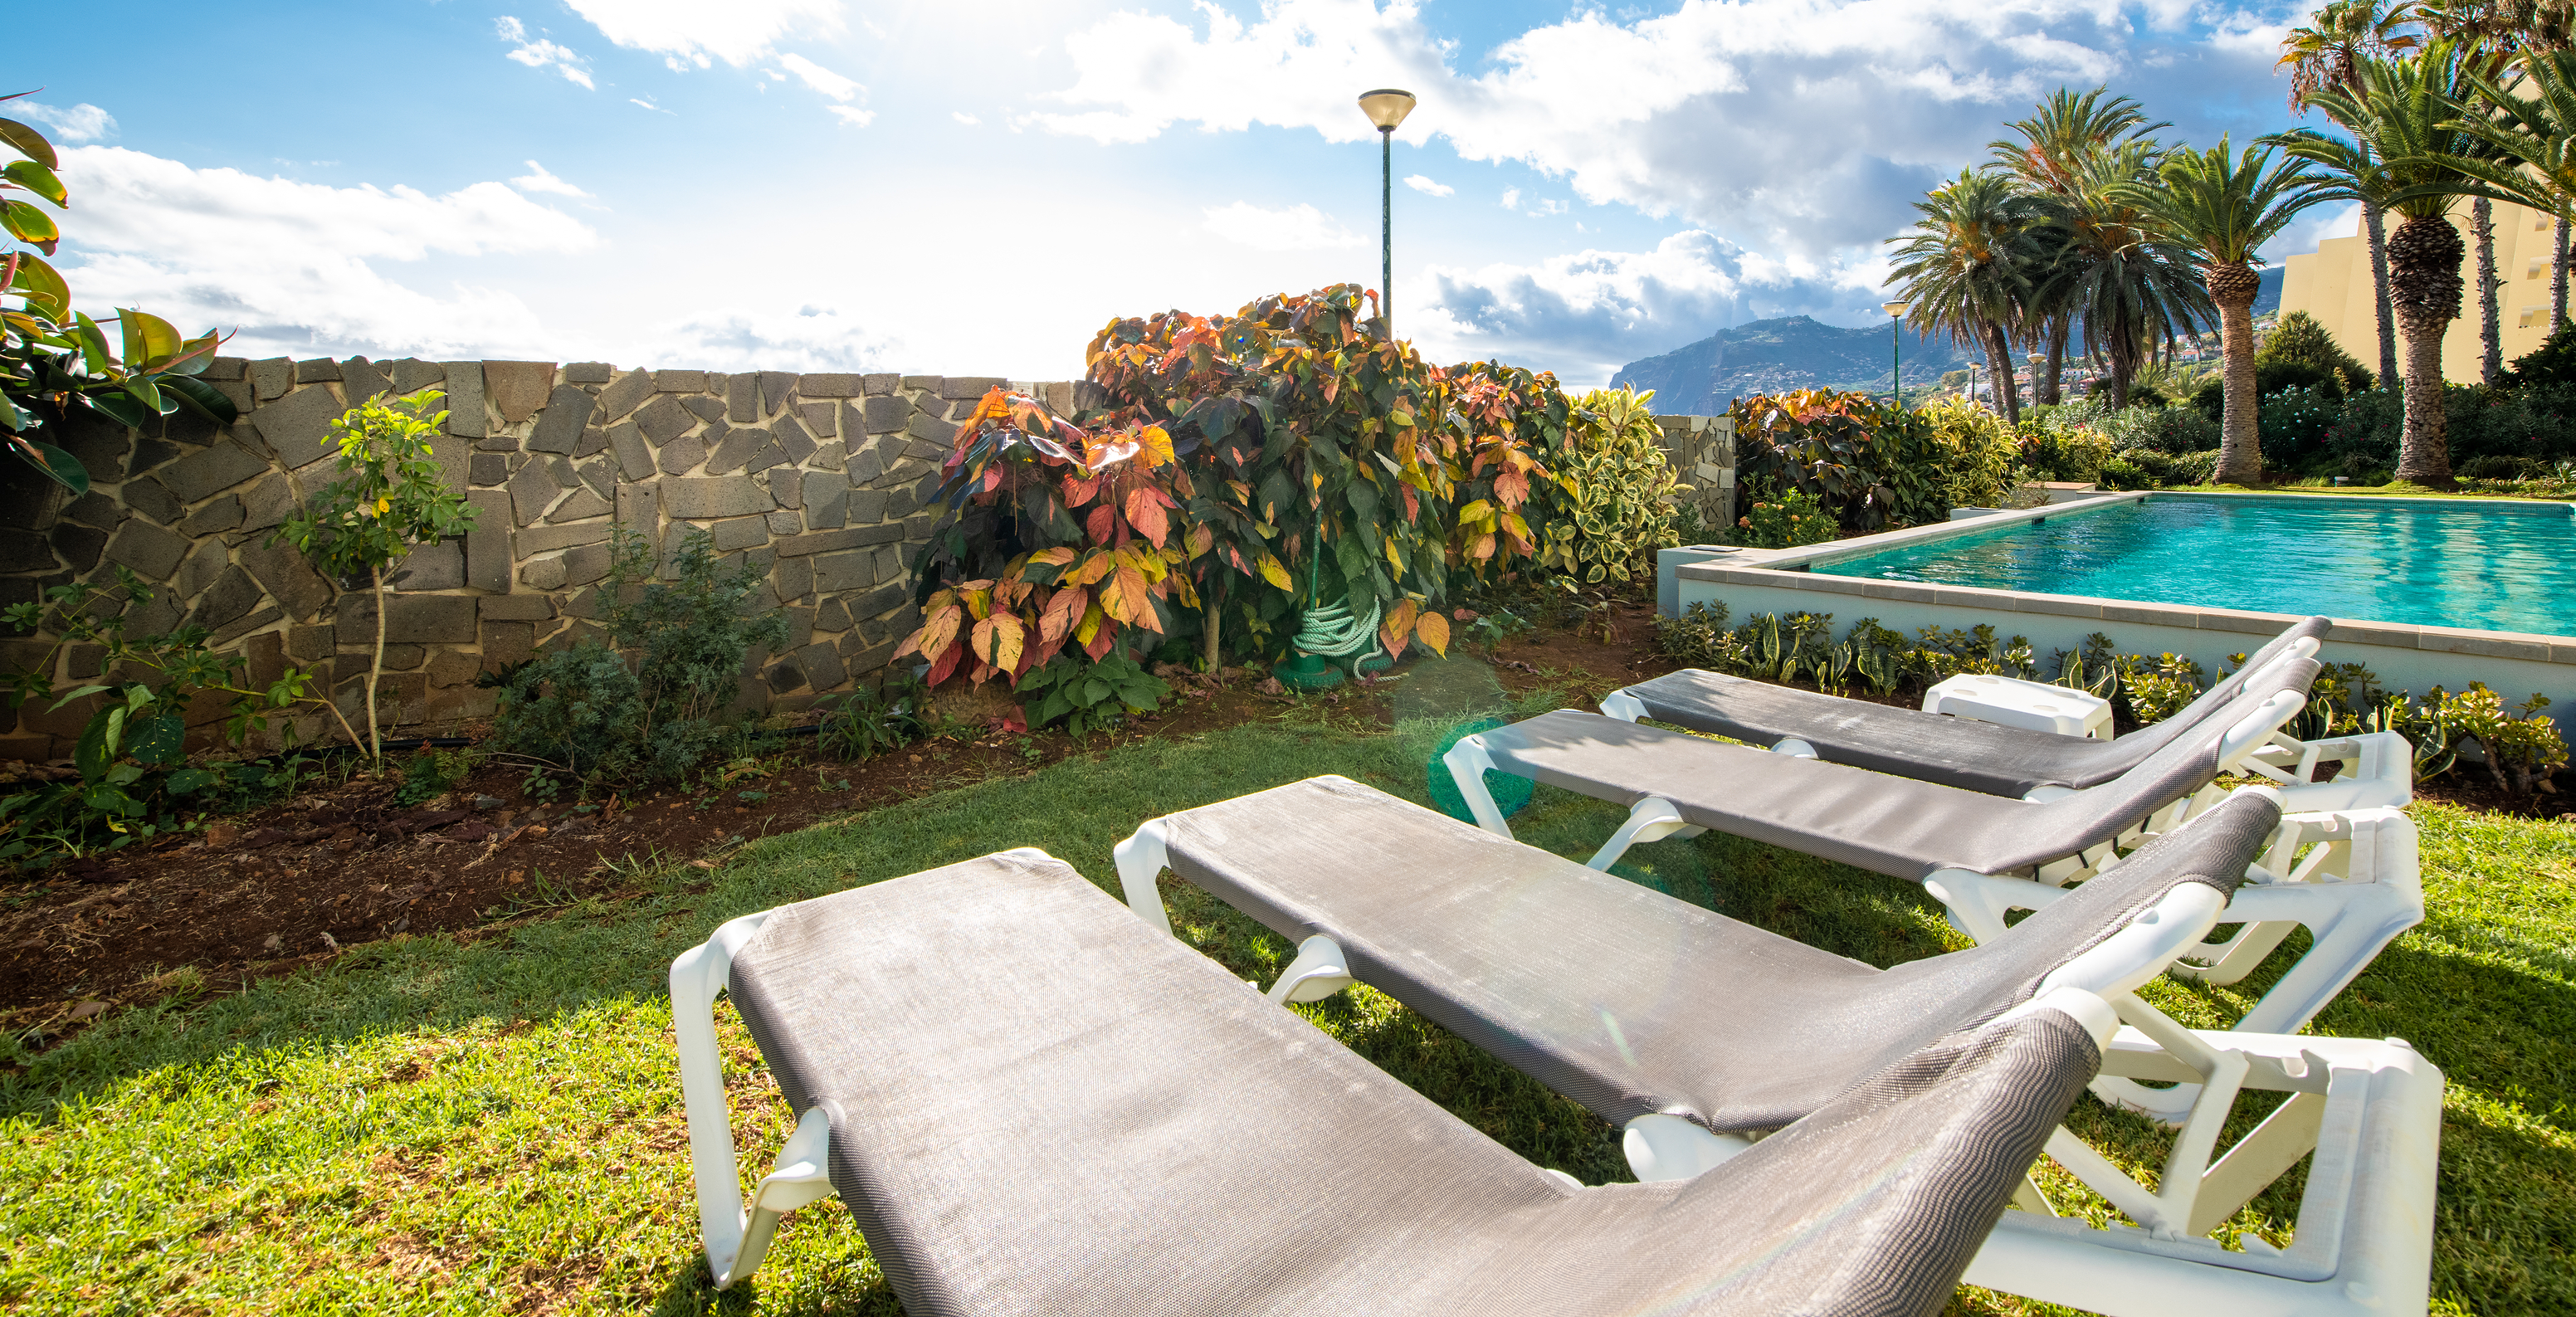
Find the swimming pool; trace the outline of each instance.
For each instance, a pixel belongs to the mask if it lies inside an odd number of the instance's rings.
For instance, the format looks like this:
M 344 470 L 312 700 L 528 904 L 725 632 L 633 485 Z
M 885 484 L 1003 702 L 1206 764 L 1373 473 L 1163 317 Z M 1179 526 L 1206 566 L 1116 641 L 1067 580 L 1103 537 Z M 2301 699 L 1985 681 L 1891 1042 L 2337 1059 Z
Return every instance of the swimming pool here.
M 2297 496 L 2161 495 L 1907 544 L 1857 556 L 1810 560 L 1813 573 L 1879 580 L 2175 604 L 2552 636 L 2576 636 L 2576 519 L 2568 505 Z

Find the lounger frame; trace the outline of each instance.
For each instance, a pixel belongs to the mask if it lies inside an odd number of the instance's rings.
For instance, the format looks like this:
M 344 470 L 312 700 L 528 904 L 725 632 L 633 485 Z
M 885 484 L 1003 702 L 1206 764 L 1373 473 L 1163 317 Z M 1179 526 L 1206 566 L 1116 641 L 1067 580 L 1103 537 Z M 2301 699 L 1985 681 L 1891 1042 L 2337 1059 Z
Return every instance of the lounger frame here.
M 2140 1225 L 2100 1227 L 2057 1216 L 2035 1183 L 2027 1183 L 1966 1275 L 1970 1283 L 2111 1314 L 2168 1314 L 2192 1305 L 2229 1317 L 2298 1313 L 2351 1314 L 2421 1311 L 2427 1292 L 2441 1093 L 2441 1074 L 2403 1043 L 2185 1029 L 2134 995 L 2134 990 L 2194 951 L 2217 922 L 2242 914 L 2205 884 L 2186 884 L 2044 980 L 2033 1001 L 2068 988 L 2101 997 L 2123 1022 L 2105 1055 L 2096 1095 L 2180 1125 L 2155 1190 L 2148 1189 L 2061 1127 L 2048 1143 L 2048 1155 Z M 2347 869 L 2355 853 L 2413 858 L 2412 824 L 2396 811 L 2378 811 L 2367 841 L 2339 817 L 2309 815 L 2275 835 L 2267 860 L 2307 842 L 2307 864 L 2292 874 L 2260 873 L 2283 886 L 2318 885 L 2339 852 Z M 1752 1138 L 1718 1134 L 1678 1117 L 1650 1113 L 1627 1123 L 1622 1147 L 1640 1180 L 1687 1179 L 1751 1147 Z M 2258 1239 L 2231 1251 L 2206 1236 L 2304 1158 L 2311 1162 L 2292 1248 L 2277 1251 Z M 1154 819 L 1113 848 L 1124 899 L 1147 926 L 1172 931 L 1156 882 L 1169 863 L 1166 825 Z M 1353 983 L 1345 953 L 1329 935 L 1308 936 L 1266 995 L 1276 1003 L 1317 1001 Z M 2222 1156 L 2215 1142 L 2238 1095 L 2247 1089 L 2294 1095 Z M 2025 881 L 2001 879 L 2027 891 L 2052 891 Z M 2177 1084 L 2166 1091 L 2141 1088 L 2141 1081 Z

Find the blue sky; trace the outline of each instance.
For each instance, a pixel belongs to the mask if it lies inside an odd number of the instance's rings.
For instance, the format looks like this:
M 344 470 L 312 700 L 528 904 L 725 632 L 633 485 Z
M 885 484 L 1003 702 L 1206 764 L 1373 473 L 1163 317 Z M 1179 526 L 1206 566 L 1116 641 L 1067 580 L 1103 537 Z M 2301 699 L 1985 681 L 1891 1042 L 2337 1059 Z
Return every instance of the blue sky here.
M 67 150 L 66 271 L 84 308 L 130 305 L 233 332 L 247 355 L 527 357 L 673 367 L 879 370 L 1068 379 L 1103 321 L 1165 309 L 1228 311 L 1262 294 L 1349 279 L 1377 285 L 1378 150 L 1352 98 L 1385 84 L 1423 97 L 1396 141 L 1397 327 L 1436 360 L 1502 357 L 1584 384 L 1737 322 L 1800 311 L 1840 325 L 1876 322 L 1882 239 L 1909 222 L 1908 204 L 2056 86 L 2109 83 L 2196 143 L 2288 126 L 2272 52 L 2304 6 L 1920 0 L 1747 0 L 1622 6 L 1374 0 L 868 3 L 864 0 L 376 0 L 365 4 L 122 5 L 113 42 L 86 6 L 44 6 L 15 20 L 37 118 Z M 2316 213 L 2273 251 L 2306 250 L 2350 215 Z

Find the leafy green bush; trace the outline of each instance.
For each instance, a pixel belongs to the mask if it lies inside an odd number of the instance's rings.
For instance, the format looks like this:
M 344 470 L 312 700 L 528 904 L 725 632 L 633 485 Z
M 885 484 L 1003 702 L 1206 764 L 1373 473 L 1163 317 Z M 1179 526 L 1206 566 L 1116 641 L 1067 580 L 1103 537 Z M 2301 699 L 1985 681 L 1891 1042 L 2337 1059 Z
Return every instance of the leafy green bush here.
M 1095 661 L 1074 653 L 1062 654 L 1023 675 L 1017 690 L 1032 730 L 1063 721 L 1071 734 L 1078 737 L 1113 723 L 1124 715 L 1154 711 L 1172 688 L 1126 655 L 1113 652 Z
M 1962 398 L 1944 398 L 1927 405 L 1919 411 L 1937 448 L 1935 478 L 1940 484 L 1945 502 L 1954 507 L 2004 507 L 2016 483 L 2013 471 L 2021 455 L 2017 434 L 2001 417 Z
M 1938 474 L 1945 451 L 1923 415 L 1865 393 L 1804 390 L 1781 395 L 1740 397 L 1729 408 L 1736 436 L 1738 479 L 1745 497 L 1760 498 L 1794 488 L 1814 494 L 1844 528 L 1857 532 L 1943 520 L 1949 509 Z
M 927 685 L 905 664 L 890 665 L 875 685 L 862 684 L 843 696 L 829 697 L 822 703 L 823 716 L 817 728 L 818 744 L 824 752 L 845 760 L 857 761 L 922 740 L 929 733 L 930 719 Z
M 2478 385 L 2450 385 L 2445 388 L 2446 444 L 2454 469 L 2484 457 L 2524 458 L 2547 464 L 2576 457 L 2576 384 L 2536 382 L 2510 389 L 2491 389 Z M 2403 420 L 2402 398 L 2386 392 L 2370 392 L 2347 399 L 2318 456 L 2308 464 L 2311 472 L 2357 477 L 2394 468 Z
M 1784 494 L 1772 495 L 1751 504 L 1746 514 L 1738 518 L 1738 543 L 1761 548 L 1789 548 L 1831 541 L 1837 537 L 1840 526 L 1815 495 L 1794 488 Z
M 2514 361 L 2500 382 L 2500 387 L 2510 390 L 2535 385 L 2576 385 L 2576 321 L 2562 320 L 2538 348 Z
M 2258 408 L 2258 436 L 2263 465 L 2274 471 L 2296 471 L 2324 452 L 2326 440 L 2342 416 L 2341 399 L 2312 387 L 2289 387 L 2263 397 Z
M 1624 389 L 1592 391 L 1580 396 L 1554 476 L 1570 501 L 1569 515 L 1553 518 L 1541 528 L 1540 563 L 1590 585 L 1654 578 L 1656 550 L 1680 543 L 1676 525 L 1676 497 L 1689 489 L 1675 479 L 1650 410 L 1652 391 L 1640 394 Z
M 772 611 L 744 615 L 764 575 L 750 564 L 725 569 L 713 551 L 710 532 L 691 531 L 674 557 L 675 580 L 635 586 L 653 573 L 653 550 L 644 536 L 621 529 L 613 533 L 614 563 L 608 584 L 591 596 L 604 607 L 605 644 L 594 635 L 520 666 L 504 678 L 494 737 L 499 749 L 580 782 L 660 783 L 679 780 L 744 737 L 740 719 L 733 716 L 746 656 L 753 646 L 779 646 L 788 636 L 786 619 Z
M 2284 313 L 2265 337 L 2255 356 L 2259 397 L 2273 391 L 2264 385 L 2263 368 L 2300 365 L 2316 373 L 2315 383 L 2276 374 L 2271 378 L 2310 387 L 2323 384 L 2335 399 L 2375 387 L 2375 374 L 2338 345 L 2323 324 L 2303 310 Z

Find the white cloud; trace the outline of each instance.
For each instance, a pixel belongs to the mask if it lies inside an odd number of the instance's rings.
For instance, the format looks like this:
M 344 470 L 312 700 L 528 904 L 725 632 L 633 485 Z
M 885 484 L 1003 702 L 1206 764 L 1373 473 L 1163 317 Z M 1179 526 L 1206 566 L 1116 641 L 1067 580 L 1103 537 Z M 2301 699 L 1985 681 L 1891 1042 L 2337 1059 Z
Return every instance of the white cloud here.
M 791 53 L 780 57 L 780 63 L 810 87 L 836 101 L 846 102 L 865 90 L 857 82 L 825 68 L 802 56 Z
M 66 247 L 80 259 L 66 275 L 82 305 L 140 305 L 194 332 L 209 326 L 242 331 L 228 352 L 257 356 L 362 350 L 374 353 L 550 352 L 555 349 L 534 312 L 512 291 L 458 281 L 436 292 L 414 288 L 377 268 L 381 262 L 416 262 L 428 257 L 578 252 L 597 241 L 587 225 L 521 196 L 499 181 L 483 181 L 437 197 L 407 186 L 340 188 L 189 165 L 122 148 L 81 147 L 63 153 L 65 182 L 85 203 Z
M 506 58 L 535 69 L 553 68 L 566 79 L 586 89 L 596 89 L 584 59 L 576 52 L 550 40 L 529 37 L 523 23 L 515 17 L 503 16 L 495 20 L 496 33 L 502 40 L 517 43 L 516 47 L 507 53 Z
M 1522 192 L 1517 188 L 1507 188 L 1502 192 L 1500 203 L 1503 209 L 1516 209 Z
M 963 112 L 952 112 L 951 117 L 957 122 L 966 126 L 976 126 L 980 124 L 980 119 L 975 115 Z
M 886 368 L 901 342 L 873 333 L 855 319 L 836 310 L 804 305 L 792 310 L 726 311 L 675 325 L 654 334 L 654 360 L 685 361 L 708 368 L 852 372 Z
M 590 197 L 589 193 L 551 173 L 535 160 L 526 160 L 526 164 L 531 171 L 529 175 L 511 178 L 510 183 L 522 192 L 555 194 L 578 198 Z
M 654 103 L 648 98 L 637 98 L 629 97 L 629 103 L 651 111 L 672 114 L 676 113 Z
M 828 111 L 849 126 L 864 128 L 870 124 L 876 116 L 874 111 L 843 105 L 826 106 Z
M 1874 242 L 1904 225 L 1909 201 L 1964 162 L 1982 157 L 1999 124 L 2058 86 L 2102 82 L 2193 111 L 2252 98 L 2278 104 L 2260 27 L 2182 3 L 2109 4 L 2072 0 L 1867 0 L 1841 5 L 1809 0 L 1683 0 L 1673 12 L 1621 22 L 1590 6 L 1484 51 L 1466 52 L 1428 25 L 1422 0 L 1269 0 L 1250 21 L 1205 3 L 1181 19 L 1129 11 L 1098 19 L 1065 39 L 1072 82 L 1039 98 L 1062 108 L 1030 115 L 1031 125 L 1109 143 L 1142 142 L 1179 123 L 1224 132 L 1261 124 L 1314 131 L 1329 142 L 1363 141 L 1373 130 L 1342 88 L 1400 84 L 1422 98 L 1398 135 L 1413 145 L 1441 136 L 1464 160 L 1519 162 L 1568 181 L 1579 199 L 1749 231 L 1763 247 L 1817 254 Z M 2222 40 L 2199 40 L 2190 25 L 2218 26 Z
M 1670 235 L 1649 252 L 1620 252 L 1589 249 L 1526 263 L 1500 262 L 1469 271 L 1432 266 L 1424 288 L 1399 288 L 1400 331 L 1437 360 L 1500 358 L 1556 368 L 1569 385 L 1600 385 L 1629 360 L 1664 353 L 1736 322 L 1805 313 L 1829 320 L 1852 320 L 1864 306 L 1875 311 L 1875 287 L 1851 271 L 1765 257 L 1701 229 Z
M 22 99 L 0 102 L 0 117 L 14 117 L 33 121 L 53 130 L 54 136 L 64 143 L 92 142 L 117 131 L 117 120 L 95 104 L 82 103 L 67 107 L 58 107 Z
M 1415 190 L 1437 197 L 1445 197 L 1454 195 L 1455 187 L 1441 184 L 1424 175 L 1416 174 L 1405 178 L 1406 185 Z
M 689 63 L 704 69 L 716 58 L 738 68 L 768 54 L 772 43 L 787 35 L 827 35 L 841 30 L 841 0 L 733 0 L 714 6 L 698 0 L 566 0 L 570 8 L 593 25 L 616 46 L 666 55 L 666 63 L 676 70 Z
M 1204 228 L 1231 241 L 1266 251 L 1284 251 L 1346 248 L 1360 245 L 1360 239 L 1333 218 L 1307 203 L 1281 209 L 1267 209 L 1239 201 L 1229 206 L 1204 209 Z

